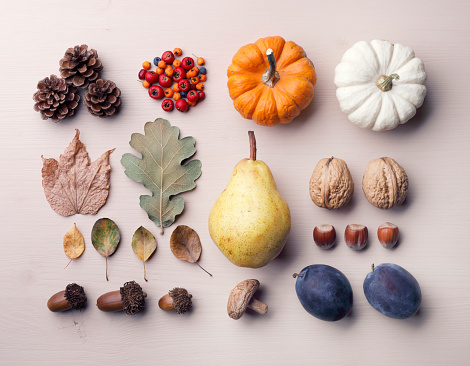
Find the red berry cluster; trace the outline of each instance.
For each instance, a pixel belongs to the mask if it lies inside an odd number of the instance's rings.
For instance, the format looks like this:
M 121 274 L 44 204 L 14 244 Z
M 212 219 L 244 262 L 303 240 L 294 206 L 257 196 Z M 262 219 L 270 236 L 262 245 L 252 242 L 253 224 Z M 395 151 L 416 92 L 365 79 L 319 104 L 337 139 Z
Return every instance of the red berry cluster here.
M 143 62 L 142 67 L 138 75 L 139 79 L 142 80 L 142 85 L 147 88 L 150 97 L 157 100 L 165 98 L 162 103 L 163 110 L 167 111 L 171 111 L 175 108 L 182 112 L 186 112 L 190 106 L 194 106 L 199 102 L 205 99 L 204 86 L 203 82 L 207 79 L 206 75 L 205 61 L 202 57 L 197 57 L 196 63 L 201 67 L 196 66 L 192 57 L 185 57 L 181 60 L 176 57 L 182 56 L 182 49 L 176 48 L 172 51 L 167 51 L 163 53 L 162 57 L 155 57 L 153 62 L 156 67 L 155 71 L 150 71 L 152 64 L 148 61 Z

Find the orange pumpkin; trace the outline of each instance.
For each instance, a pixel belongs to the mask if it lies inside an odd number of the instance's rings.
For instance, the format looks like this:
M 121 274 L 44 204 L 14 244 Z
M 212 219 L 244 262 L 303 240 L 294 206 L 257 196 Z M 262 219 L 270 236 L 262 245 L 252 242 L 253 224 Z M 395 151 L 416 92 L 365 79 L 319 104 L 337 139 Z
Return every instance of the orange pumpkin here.
M 307 57 L 302 47 L 291 41 L 286 42 L 281 36 L 261 38 L 254 43 L 243 46 L 234 56 L 227 72 L 229 93 L 238 112 L 245 118 L 254 120 L 258 125 L 273 126 L 283 123 L 289 123 L 305 108 L 309 105 L 313 97 L 316 80 L 316 75 L 313 63 Z

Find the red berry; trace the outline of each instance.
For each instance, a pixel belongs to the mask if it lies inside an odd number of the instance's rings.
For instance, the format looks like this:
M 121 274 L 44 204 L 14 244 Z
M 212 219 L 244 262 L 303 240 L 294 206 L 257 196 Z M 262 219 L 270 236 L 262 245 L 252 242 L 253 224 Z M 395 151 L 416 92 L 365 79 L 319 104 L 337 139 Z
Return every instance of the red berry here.
M 185 70 L 181 67 L 175 67 L 173 71 L 173 79 L 175 82 L 179 82 L 181 80 L 185 78 Z
M 162 103 L 162 109 L 166 111 L 172 111 L 174 108 L 174 103 L 172 99 L 165 99 Z
M 165 51 L 162 56 L 162 60 L 168 65 L 168 64 L 172 64 L 175 59 L 173 52 L 169 51 Z
M 182 91 L 186 91 L 190 90 L 190 83 L 187 79 L 183 79 L 178 82 L 178 86 L 181 92 Z
M 182 66 L 185 70 L 189 70 L 194 67 L 194 60 L 190 57 L 184 57 L 182 61 Z
M 176 103 L 175 105 L 177 110 L 181 111 L 182 112 L 186 112 L 189 108 L 189 106 L 185 99 L 179 99 Z
M 159 82 L 162 87 L 167 88 L 171 86 L 173 82 L 172 78 L 171 78 L 164 74 L 160 74 L 162 75 L 159 75 Z
M 192 90 L 196 90 L 197 88 L 196 89 L 196 84 L 191 83 L 190 88 Z
M 149 88 L 148 92 L 151 98 L 156 99 L 162 99 L 164 95 L 164 91 L 163 91 L 162 87 L 161 87 L 157 85 L 154 85 Z
M 159 78 L 159 76 L 156 72 L 152 71 L 147 71 L 145 75 L 145 80 L 147 80 L 150 84 L 154 84 L 158 82 Z
M 198 91 L 198 101 L 201 101 L 205 99 L 205 92 L 203 91 Z
M 139 72 L 138 77 L 140 80 L 144 80 L 145 78 L 145 76 L 147 72 L 147 70 L 143 69 L 142 68 Z
M 187 97 L 188 101 L 193 102 L 197 102 L 199 97 L 197 91 L 193 90 L 191 90 L 187 93 Z

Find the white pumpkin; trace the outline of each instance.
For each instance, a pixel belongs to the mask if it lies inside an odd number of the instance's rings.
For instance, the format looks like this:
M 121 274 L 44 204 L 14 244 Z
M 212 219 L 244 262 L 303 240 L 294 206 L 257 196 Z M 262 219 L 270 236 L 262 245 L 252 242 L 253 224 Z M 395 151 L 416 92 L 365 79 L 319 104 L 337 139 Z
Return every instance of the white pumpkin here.
M 362 128 L 371 129 L 375 131 L 390 130 L 394 128 L 399 124 L 404 124 L 415 115 L 416 109 L 422 105 L 426 94 L 426 88 L 424 84 L 426 80 L 426 74 L 423 63 L 420 59 L 415 57 L 414 51 L 409 47 L 380 40 L 374 40 L 370 42 L 362 41 L 358 42 L 344 53 L 340 64 L 336 66 L 334 82 L 337 88 L 336 95 L 342 111 L 347 114 L 350 121 Z

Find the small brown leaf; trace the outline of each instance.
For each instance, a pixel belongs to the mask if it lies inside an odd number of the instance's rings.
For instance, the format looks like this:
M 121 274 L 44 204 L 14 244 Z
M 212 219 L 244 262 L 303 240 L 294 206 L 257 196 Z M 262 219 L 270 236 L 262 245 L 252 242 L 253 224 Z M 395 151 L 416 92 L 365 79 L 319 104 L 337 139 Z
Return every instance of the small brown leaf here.
M 83 253 L 85 248 L 85 244 L 83 236 L 77 228 L 75 222 L 74 225 L 64 236 L 63 241 L 64 251 L 67 257 L 69 257 L 71 260 L 80 257 Z
M 211 276 L 213 276 L 197 263 L 197 262 L 201 254 L 202 248 L 201 244 L 200 239 L 196 231 L 189 227 L 184 225 L 179 225 L 173 232 L 170 239 L 170 248 L 176 258 L 187 261 L 191 263 L 195 263 L 202 269 Z
M 115 149 L 106 151 L 100 158 L 91 163 L 90 159 L 84 144 L 79 139 L 79 131 L 77 128 L 75 137 L 60 157 L 59 161 L 52 158 L 48 159 L 43 158 L 42 181 L 43 186 L 46 197 L 52 209 L 62 216 L 69 216 L 77 213 L 84 214 L 96 214 L 101 207 L 105 204 L 108 196 L 109 188 L 109 179 L 111 168 L 109 164 L 109 156 Z

